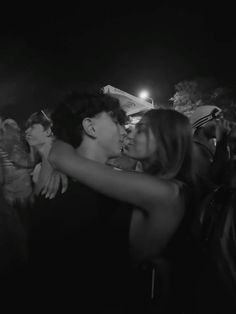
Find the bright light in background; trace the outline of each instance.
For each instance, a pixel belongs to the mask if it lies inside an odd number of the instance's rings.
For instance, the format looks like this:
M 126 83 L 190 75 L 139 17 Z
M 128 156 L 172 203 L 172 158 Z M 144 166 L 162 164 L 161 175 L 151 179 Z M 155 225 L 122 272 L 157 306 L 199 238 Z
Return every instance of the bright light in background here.
M 146 90 L 142 91 L 141 91 L 139 95 L 140 98 L 144 99 L 149 98 L 149 94 L 148 91 L 144 91 Z
M 154 106 L 154 100 L 150 97 L 149 96 L 149 92 L 146 90 L 144 90 L 140 92 L 139 95 L 140 98 L 150 100 L 152 105 Z

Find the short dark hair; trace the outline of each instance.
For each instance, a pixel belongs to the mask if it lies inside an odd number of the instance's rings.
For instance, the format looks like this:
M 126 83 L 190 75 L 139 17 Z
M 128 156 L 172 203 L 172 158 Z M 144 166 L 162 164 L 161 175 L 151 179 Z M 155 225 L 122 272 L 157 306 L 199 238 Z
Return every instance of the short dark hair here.
M 127 122 L 126 113 L 121 108 L 118 99 L 114 98 L 107 94 L 104 94 L 101 90 L 81 93 L 74 90 L 67 94 L 64 98 L 58 105 L 54 111 L 52 115 L 53 127 L 53 132 L 56 137 L 57 138 L 72 145 L 73 147 L 77 147 L 81 144 L 83 137 L 83 129 L 82 122 L 86 117 L 91 118 L 102 112 L 106 112 L 111 114 L 111 117 L 117 120 L 119 124 L 123 125 Z
M 52 109 L 47 108 L 42 110 L 41 110 L 32 114 L 31 115 L 27 120 L 25 126 L 26 129 L 35 124 L 40 124 L 45 128 L 43 129 L 47 129 L 51 127 L 52 127 L 52 122 L 51 117 Z

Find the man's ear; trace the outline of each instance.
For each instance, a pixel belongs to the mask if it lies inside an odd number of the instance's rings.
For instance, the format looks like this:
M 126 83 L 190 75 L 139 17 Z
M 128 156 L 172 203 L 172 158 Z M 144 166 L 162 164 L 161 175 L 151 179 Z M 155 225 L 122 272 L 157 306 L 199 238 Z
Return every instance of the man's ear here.
M 53 135 L 52 129 L 49 127 L 48 128 L 46 131 L 46 134 L 48 137 Z
M 84 120 L 83 118 L 82 124 L 85 134 L 86 134 L 91 137 L 96 138 L 96 133 L 93 120 L 90 118 L 85 118 Z

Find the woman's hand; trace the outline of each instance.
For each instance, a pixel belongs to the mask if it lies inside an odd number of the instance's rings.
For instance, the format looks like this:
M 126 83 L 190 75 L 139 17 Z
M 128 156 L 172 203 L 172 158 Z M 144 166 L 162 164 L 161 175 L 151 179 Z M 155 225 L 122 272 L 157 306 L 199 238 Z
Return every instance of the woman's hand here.
M 61 193 L 64 193 L 67 189 L 68 185 L 68 181 L 67 176 L 56 170 L 53 167 L 46 159 L 42 163 L 38 180 L 36 184 L 35 190 L 35 194 L 38 195 L 40 194 L 45 195 L 46 198 L 52 199 L 57 193 L 61 185 Z
M 62 195 L 67 189 L 68 185 L 68 180 L 67 176 L 55 170 L 54 170 L 48 180 L 41 192 L 42 195 L 45 195 L 45 198 L 49 198 L 50 199 L 54 198 L 58 191 L 61 184 L 61 191 Z

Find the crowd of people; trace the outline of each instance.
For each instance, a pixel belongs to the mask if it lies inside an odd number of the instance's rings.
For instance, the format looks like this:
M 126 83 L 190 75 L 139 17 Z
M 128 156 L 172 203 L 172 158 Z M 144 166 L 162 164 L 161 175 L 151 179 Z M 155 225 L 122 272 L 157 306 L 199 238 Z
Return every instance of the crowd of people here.
M 94 310 L 112 313 L 235 313 L 236 273 L 236 219 L 234 202 L 236 184 L 236 127 L 223 118 L 221 109 L 213 105 L 199 106 L 192 115 L 191 119 L 173 109 L 152 109 L 144 112 L 140 121 L 131 129 L 128 115 L 122 109 L 118 100 L 99 90 L 86 93 L 73 91 L 61 100 L 55 108 L 45 108 L 32 114 L 21 129 L 16 122 L 8 117 L 0 119 L 0 180 L 1 184 L 0 241 L 0 279 L 6 295 L 17 296 L 24 307 L 31 300 L 36 308 L 56 310 L 80 310 L 85 313 Z

